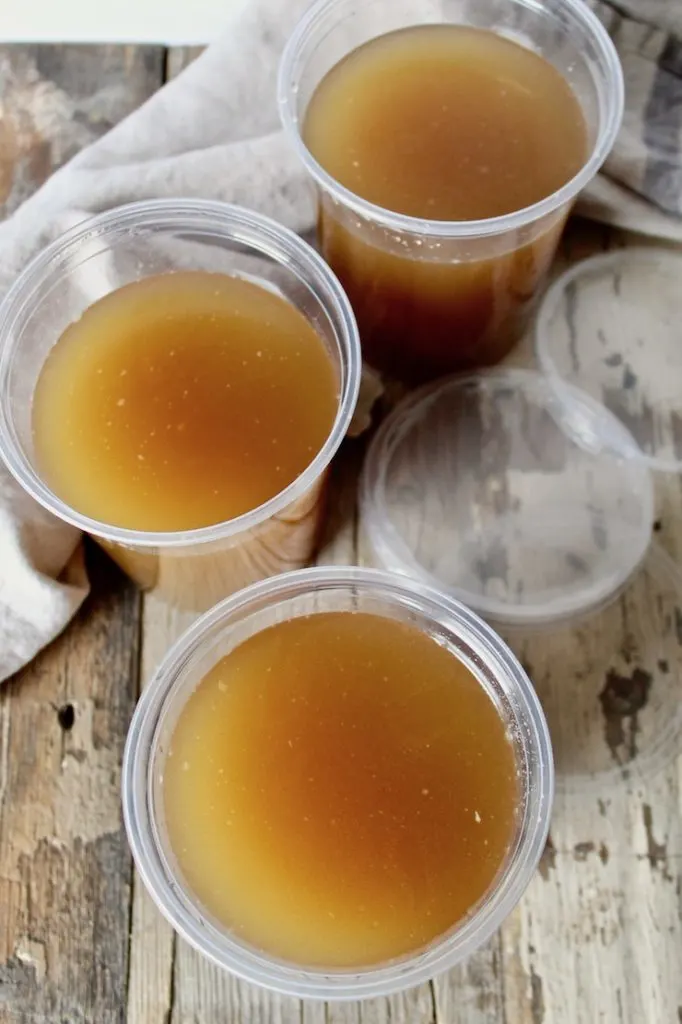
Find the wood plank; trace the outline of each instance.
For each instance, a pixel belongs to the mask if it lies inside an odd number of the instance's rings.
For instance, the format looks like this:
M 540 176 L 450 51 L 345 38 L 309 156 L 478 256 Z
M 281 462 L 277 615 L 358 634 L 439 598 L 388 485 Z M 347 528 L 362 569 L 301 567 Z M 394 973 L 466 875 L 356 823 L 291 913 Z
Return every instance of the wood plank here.
M 121 822 L 119 783 L 122 746 L 137 691 L 140 596 L 97 548 L 88 548 L 93 592 L 70 629 L 0 691 L 0 1022 L 99 1022 L 122 1022 L 127 978 L 131 864 Z M 10 214 L 56 168 L 132 110 L 161 84 L 162 48 L 46 46 L 0 46 L 0 217 Z
M 519 962 L 515 981 L 506 985 L 508 1021 L 605 1023 L 676 1022 L 682 1001 L 682 983 L 679 970 L 680 930 L 679 893 L 680 889 L 679 782 L 677 767 L 673 766 L 645 788 L 611 787 L 608 795 L 584 794 L 558 797 L 552 830 L 553 846 L 542 873 L 535 878 L 521 906 L 514 931 L 504 930 L 506 963 L 513 959 Z
M 133 879 L 133 894 L 130 939 L 130 967 L 127 1000 L 127 1024 L 172 1024 L 175 998 L 175 958 L 179 941 L 156 907 L 136 873 Z M 143 612 L 141 678 L 143 685 L 147 683 L 170 646 L 194 620 L 193 614 L 173 609 L 152 597 L 144 596 L 143 601 Z
M 181 986 L 176 980 L 176 963 L 178 946 L 181 942 L 157 909 L 138 876 L 134 872 L 130 940 L 130 970 L 126 1012 L 126 1024 L 170 1024 L 176 1019 L 181 1000 Z M 191 613 L 176 610 L 147 595 L 143 600 L 143 616 L 141 674 L 142 685 L 146 684 L 171 644 L 179 637 L 195 618 Z M 201 47 L 173 47 L 165 51 L 163 63 L 163 80 L 171 80 L 201 52 Z M 191 950 L 187 950 L 186 956 L 192 956 Z M 176 1004 L 176 984 L 178 989 L 178 998 Z
M 0 690 L 0 1023 L 27 1021 L 113 1024 L 121 1020 L 121 997 L 127 977 L 130 860 L 121 820 L 119 780 L 123 741 L 136 694 L 139 617 L 139 597 L 134 589 L 94 545 L 89 550 L 88 567 L 93 584 L 92 593 L 71 627 L 27 668 Z
M 504 961 L 500 935 L 496 935 L 489 943 L 463 963 L 435 979 L 433 983 L 435 1006 L 434 1024 L 488 1024 L 493 1021 L 497 1024 L 506 1024 L 503 971 L 507 970 Z
M 679 756 L 672 756 L 658 773 L 638 772 L 650 748 L 677 714 L 679 681 L 682 670 L 682 644 L 676 624 L 682 611 L 661 589 L 640 578 L 616 604 L 574 628 L 558 627 L 531 636 L 513 632 L 506 637 L 529 669 L 547 713 L 555 747 L 559 786 L 548 845 L 539 870 L 519 908 L 502 929 L 506 1024 L 635 1024 L 682 1020 L 682 976 L 679 971 L 682 925 L 680 910 L 682 842 Z M 682 485 L 679 477 L 659 474 L 656 479 L 656 537 L 678 561 L 682 550 Z M 562 248 L 559 267 L 610 248 L 642 241 L 597 225 L 572 223 Z M 589 768 L 616 773 L 587 780 L 574 775 Z M 617 762 L 634 754 L 629 771 L 618 773 Z
M 164 65 L 164 51 L 162 47 L 48 45 L 0 46 L 0 218 L 7 216 L 55 170 L 137 107 L 161 85 Z
M 167 81 L 175 77 L 198 57 L 203 51 L 205 47 L 197 46 L 180 46 L 178 47 L 172 47 L 167 50 L 165 76 Z

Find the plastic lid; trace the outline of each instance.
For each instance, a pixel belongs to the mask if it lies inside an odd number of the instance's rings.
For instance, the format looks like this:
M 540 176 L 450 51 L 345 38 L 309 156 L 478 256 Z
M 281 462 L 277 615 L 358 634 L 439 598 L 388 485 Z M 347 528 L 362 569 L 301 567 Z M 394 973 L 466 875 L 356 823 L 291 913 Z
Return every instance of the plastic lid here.
M 653 517 L 653 491 L 650 473 L 640 462 L 616 455 L 599 441 L 603 429 L 625 449 L 635 443 L 617 420 L 580 391 L 565 385 L 570 401 L 570 431 L 565 421 L 564 407 L 543 374 L 525 370 L 505 370 L 447 379 L 416 392 L 400 403 L 383 423 L 370 445 L 361 480 L 361 524 L 375 562 L 384 568 L 416 577 L 448 593 L 493 621 L 521 624 L 544 623 L 578 614 L 603 603 L 624 584 L 643 557 L 650 542 Z
M 606 419 L 601 426 L 602 440 L 623 456 L 638 459 L 654 469 L 682 472 L 682 254 L 663 248 L 634 248 L 614 252 L 578 263 L 555 282 L 542 302 L 536 326 L 536 349 L 539 362 L 569 416 L 572 411 L 572 396 L 568 384 L 576 385 L 602 404 L 626 427 L 626 432 L 612 432 Z
M 564 623 L 530 633 L 508 628 L 505 638 L 530 674 L 548 720 L 552 739 L 558 788 L 568 793 L 594 789 L 612 793 L 614 781 L 630 778 L 634 784 L 648 780 L 672 761 L 682 751 L 682 704 L 678 686 L 682 671 L 682 652 L 678 632 L 682 614 L 682 575 L 680 569 L 658 545 L 652 543 L 642 564 L 617 599 L 577 623 Z

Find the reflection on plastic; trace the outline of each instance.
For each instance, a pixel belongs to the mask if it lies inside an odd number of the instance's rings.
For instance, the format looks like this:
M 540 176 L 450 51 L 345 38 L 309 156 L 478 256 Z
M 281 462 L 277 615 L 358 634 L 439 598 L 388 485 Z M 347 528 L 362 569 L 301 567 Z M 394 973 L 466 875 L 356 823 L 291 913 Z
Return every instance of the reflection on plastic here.
M 505 371 L 448 380 L 406 398 L 383 424 L 370 448 L 362 479 L 362 525 L 378 565 L 425 579 L 497 622 L 536 623 L 560 619 L 599 605 L 619 589 L 639 563 L 648 546 L 653 518 L 652 482 L 645 467 L 616 456 L 605 446 L 595 451 L 576 441 L 557 412 L 553 392 L 543 376 L 531 371 Z M 599 424 L 604 416 L 615 431 L 623 428 L 604 410 L 595 418 L 592 402 L 572 388 L 572 406 L 585 424 Z

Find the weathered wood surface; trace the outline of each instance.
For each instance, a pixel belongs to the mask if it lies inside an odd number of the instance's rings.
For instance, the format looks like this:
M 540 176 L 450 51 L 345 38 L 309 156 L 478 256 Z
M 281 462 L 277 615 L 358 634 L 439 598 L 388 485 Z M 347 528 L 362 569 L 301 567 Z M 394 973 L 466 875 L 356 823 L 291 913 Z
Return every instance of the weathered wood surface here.
M 49 174 L 137 107 L 161 85 L 164 76 L 165 51 L 162 47 L 108 46 L 51 46 L 38 45 L 0 47 L 0 218 L 8 215 L 43 182 Z
M 140 597 L 95 547 L 89 549 L 93 592 L 69 630 L 24 671 L 0 689 L 0 1021 L 4 1024 L 39 1021 L 79 1023 L 121 1021 L 120 1004 L 127 977 L 131 867 L 121 820 L 118 780 L 125 732 L 137 694 Z
M 132 866 L 122 825 L 119 792 L 120 765 L 125 734 L 138 691 L 141 602 L 138 593 L 95 547 L 89 548 L 93 591 L 73 625 L 28 668 L 0 690 L 0 1023 L 114 1024 L 123 1021 L 128 972 Z M 135 108 L 162 84 L 164 49 L 129 47 L 22 46 L 0 48 L 0 217 L 7 215 L 63 162 Z
M 682 672 L 682 608 L 646 580 L 600 617 L 599 629 L 555 630 L 533 637 L 509 637 L 532 670 L 550 718 L 561 774 L 550 839 L 540 869 L 522 903 L 489 945 L 451 973 L 402 996 L 343 1006 L 306 1004 L 270 995 L 220 973 L 174 937 L 133 874 L 121 827 L 118 786 L 121 750 L 139 679 L 144 680 L 189 619 L 147 598 L 143 604 L 101 556 L 93 553 L 94 595 L 65 635 L 0 693 L 0 1024 L 41 1021 L 47 1024 L 270 1024 L 680 1024 L 682 1017 L 682 817 L 680 758 L 669 757 L 657 773 L 638 770 L 661 729 L 675 718 Z M 127 111 L 194 57 L 194 51 L 123 48 L 24 47 L 0 51 L 0 199 L 7 213 L 53 167 Z M 361 562 L 364 555 L 356 522 L 355 487 L 363 442 L 352 442 L 335 465 L 331 515 L 319 562 Z M 657 479 L 657 540 L 682 565 L 682 483 L 676 476 Z M 628 241 L 596 226 L 574 225 L 563 247 L 563 259 L 570 261 Z M 633 639 L 632 617 L 639 606 L 666 630 L 666 657 L 642 668 L 646 658 Z M 586 754 L 593 766 L 612 769 L 601 781 L 576 778 L 575 767 Z M 513 361 L 528 360 L 523 348 Z

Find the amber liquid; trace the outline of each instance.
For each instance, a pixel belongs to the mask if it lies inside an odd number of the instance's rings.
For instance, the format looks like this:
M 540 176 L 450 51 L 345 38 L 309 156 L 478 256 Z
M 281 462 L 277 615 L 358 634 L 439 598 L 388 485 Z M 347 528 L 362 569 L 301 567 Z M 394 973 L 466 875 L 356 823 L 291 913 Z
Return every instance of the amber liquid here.
M 337 967 L 369 965 L 418 950 L 455 925 L 488 891 L 505 860 L 516 829 L 519 795 L 515 756 L 499 712 L 471 672 L 445 648 L 414 627 L 371 614 L 323 613 L 280 623 L 250 638 L 219 662 L 200 683 L 180 712 L 161 775 L 168 838 L 188 887 L 211 914 L 247 942 L 271 954 L 302 964 Z
M 302 314 L 281 297 L 251 282 L 223 274 L 184 272 L 153 277 L 128 285 L 98 301 L 65 331 L 48 356 L 35 388 L 33 418 L 36 458 L 46 481 L 60 498 L 82 513 L 108 524 L 144 531 L 187 530 L 223 522 L 258 507 L 290 484 L 308 466 L 329 435 L 338 408 L 338 381 L 322 340 Z
M 523 209 L 554 193 L 580 170 L 587 156 L 587 131 L 579 103 L 564 77 L 541 56 L 490 31 L 440 24 L 392 32 L 354 50 L 328 73 L 312 96 L 305 118 L 304 139 L 311 153 L 336 180 L 357 195 L 392 212 L 439 221 L 463 221 L 492 218 Z M 365 355 L 370 363 L 392 375 L 413 381 L 496 361 L 506 354 L 525 326 L 530 306 L 553 256 L 566 213 L 565 209 L 538 228 L 488 244 L 415 236 L 384 229 L 321 196 L 319 231 L 323 252 L 344 285 L 358 318 Z

